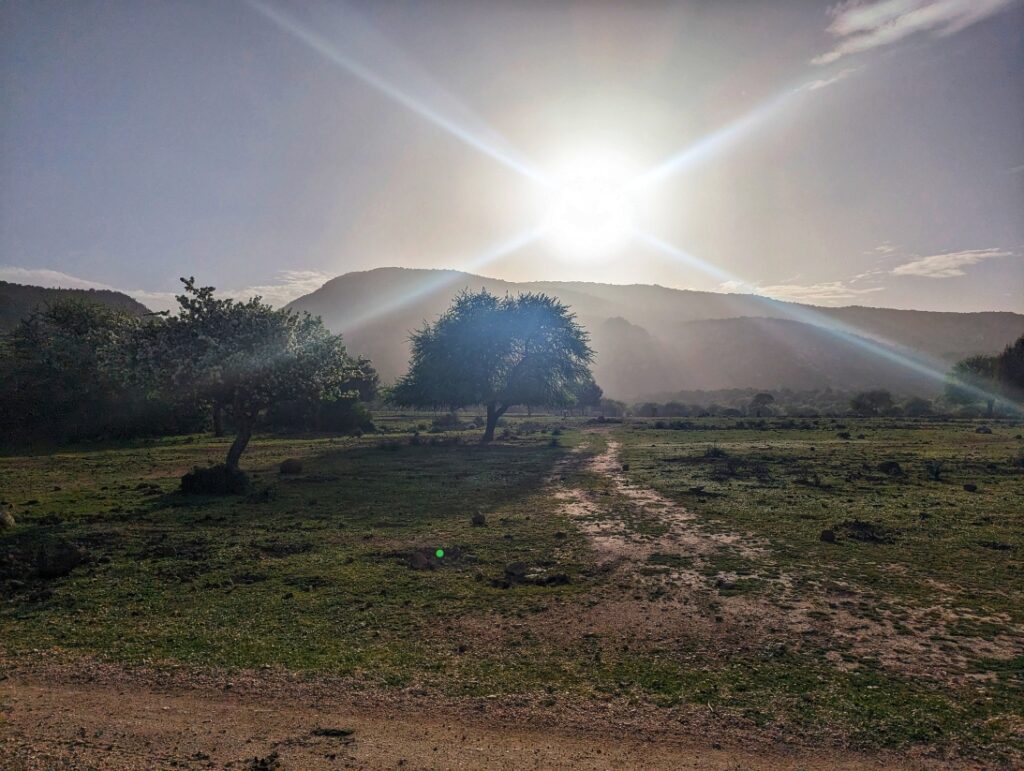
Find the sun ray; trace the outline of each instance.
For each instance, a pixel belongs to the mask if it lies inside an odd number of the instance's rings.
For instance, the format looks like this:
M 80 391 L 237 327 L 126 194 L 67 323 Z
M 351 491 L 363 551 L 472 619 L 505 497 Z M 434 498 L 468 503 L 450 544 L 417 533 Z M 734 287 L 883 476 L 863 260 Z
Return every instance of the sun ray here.
M 496 147 L 494 141 L 488 141 L 403 88 L 393 83 L 353 57 L 344 53 L 321 35 L 304 26 L 290 16 L 262 0 L 246 0 L 248 5 L 279 28 L 306 44 L 310 48 L 365 84 L 483 154 L 539 184 L 548 185 L 549 179 L 512 149 Z M 488 132 L 496 136 L 496 132 Z
M 935 381 L 944 382 L 948 379 L 949 364 L 916 352 L 904 354 L 869 337 L 866 333 L 854 326 L 833 318 L 810 307 L 797 305 L 761 295 L 757 286 L 685 251 L 654 235 L 643 231 L 636 231 L 634 235 L 637 239 L 661 252 L 722 282 L 729 281 L 740 291 L 750 296 L 751 301 L 758 302 L 789 319 L 815 326 L 842 340 L 878 357 L 885 359 Z M 963 388 L 981 399 L 1001 400 L 1001 397 L 969 383 L 961 383 Z
M 462 280 L 457 273 L 454 277 L 449 271 L 438 271 L 437 275 L 419 283 L 412 292 L 390 301 L 374 305 L 371 310 L 341 321 L 338 325 L 340 333 L 346 334 L 360 328 L 405 306 L 450 284 L 454 288 Z M 516 234 L 487 248 L 468 259 L 461 262 L 457 270 L 461 272 L 473 272 L 501 258 L 516 252 L 536 242 L 543 235 L 541 230 L 534 228 Z

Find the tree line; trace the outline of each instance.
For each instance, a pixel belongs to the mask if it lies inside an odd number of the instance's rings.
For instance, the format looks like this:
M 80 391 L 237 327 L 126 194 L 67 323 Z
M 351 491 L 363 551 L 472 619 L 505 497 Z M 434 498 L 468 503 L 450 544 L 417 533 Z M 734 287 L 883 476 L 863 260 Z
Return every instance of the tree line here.
M 285 428 L 330 431 L 360 430 L 372 426 L 363 404 L 377 395 L 380 380 L 369 359 L 349 354 L 340 335 L 332 334 L 318 317 L 270 307 L 258 297 L 242 302 L 216 296 L 214 289 L 185 278 L 176 313 L 141 316 L 81 301 L 61 301 L 34 311 L 0 341 L 0 430 L 7 437 L 56 440 L 177 434 L 210 429 L 222 435 L 228 426 L 234 435 L 222 465 L 224 475 L 237 479 L 240 459 L 257 428 Z M 567 307 L 542 293 L 499 298 L 484 291 L 461 293 L 443 316 L 413 333 L 411 369 L 388 394 L 399 405 L 450 409 L 482 404 L 488 412 L 483 441 L 492 440 L 498 420 L 513 405 L 559 407 L 598 402 L 602 395 L 588 368 L 593 356 L 587 336 Z

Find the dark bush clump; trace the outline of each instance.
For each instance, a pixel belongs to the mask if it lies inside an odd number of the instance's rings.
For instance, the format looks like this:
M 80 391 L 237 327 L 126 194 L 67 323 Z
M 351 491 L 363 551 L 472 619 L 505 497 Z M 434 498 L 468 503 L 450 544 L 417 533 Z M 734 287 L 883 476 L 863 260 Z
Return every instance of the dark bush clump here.
M 250 484 L 247 474 L 236 468 L 230 468 L 222 464 L 205 468 L 196 467 L 181 478 L 181 491 L 186 494 L 193 495 L 236 495 L 248 492 Z
M 883 473 L 893 476 L 899 476 L 903 474 L 902 466 L 897 462 L 892 460 L 888 460 L 878 464 L 878 470 Z
M 303 467 L 302 462 L 298 459 L 294 458 L 290 458 L 283 461 L 280 465 L 279 470 L 281 474 L 290 475 L 302 473 Z

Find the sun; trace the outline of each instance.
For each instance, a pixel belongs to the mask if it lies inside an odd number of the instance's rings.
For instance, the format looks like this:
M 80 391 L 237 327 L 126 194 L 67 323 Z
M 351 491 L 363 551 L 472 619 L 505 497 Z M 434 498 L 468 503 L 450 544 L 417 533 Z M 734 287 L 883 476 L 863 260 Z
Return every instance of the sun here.
M 628 164 L 612 153 L 587 153 L 561 165 L 555 176 L 555 182 L 550 191 L 543 226 L 545 236 L 560 255 L 582 261 L 593 261 L 610 255 L 626 242 L 633 228 L 633 208 L 629 193 L 630 178 Z

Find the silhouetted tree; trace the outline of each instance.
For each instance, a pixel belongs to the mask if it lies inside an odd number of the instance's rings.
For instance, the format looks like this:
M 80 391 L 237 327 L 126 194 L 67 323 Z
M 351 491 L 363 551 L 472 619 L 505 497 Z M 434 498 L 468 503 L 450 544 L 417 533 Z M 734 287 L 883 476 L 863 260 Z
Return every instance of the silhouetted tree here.
M 122 436 L 159 432 L 165 428 L 172 428 L 176 420 L 169 409 L 145 399 L 140 392 L 131 388 L 125 377 L 121 352 L 142 322 L 134 315 L 83 300 L 60 300 L 29 314 L 4 340 L 0 348 L 0 435 L 44 436 L 66 439 L 115 435 Z
M 332 400 L 357 394 L 362 373 L 357 362 L 348 356 L 340 336 L 332 335 L 318 317 L 275 309 L 255 297 L 245 302 L 215 298 L 213 287 L 197 287 L 193 278 L 182 279 L 185 292 L 177 297 L 180 307 L 178 315 L 144 326 L 131 348 L 132 367 L 139 380 L 164 399 L 220 405 L 237 433 L 224 461 L 227 468 L 237 470 L 240 457 L 250 440 L 259 414 L 277 400 Z
M 912 397 L 904 403 L 903 408 L 904 414 L 910 417 L 918 417 L 927 416 L 933 414 L 933 407 L 932 402 L 927 399 L 920 397 Z
M 997 357 L 982 355 L 976 355 L 964 359 L 956 363 L 947 377 L 945 396 L 948 401 L 955 404 L 973 404 L 983 400 L 986 405 L 986 416 L 992 417 L 998 387 L 997 380 Z
M 763 392 L 757 394 L 752 398 L 749 406 L 749 410 L 756 417 L 762 417 L 762 413 L 766 407 L 775 401 L 774 395 Z
M 893 406 L 892 394 L 888 390 L 878 389 L 858 393 L 850 401 L 851 408 L 856 414 L 867 417 L 876 416 Z
M 392 396 L 397 403 L 412 406 L 454 409 L 478 404 L 486 406 L 487 416 L 483 442 L 492 441 L 497 422 L 512 404 L 566 406 L 574 403 L 578 387 L 592 378 L 588 367 L 592 357 L 587 335 L 565 305 L 543 294 L 526 294 L 499 298 L 485 291 L 477 293 L 463 292 L 456 297 L 451 307 L 436 321 L 415 332 L 411 338 L 412 352 L 409 373 L 397 383 Z
M 580 408 L 581 412 L 589 408 L 597 408 L 600 404 L 603 397 L 603 389 L 596 383 L 592 377 L 588 377 L 578 383 L 574 391 L 574 397 L 576 406 Z
M 995 374 L 1003 393 L 1016 401 L 1024 401 L 1024 335 L 1005 348 L 1003 352 L 996 357 Z

